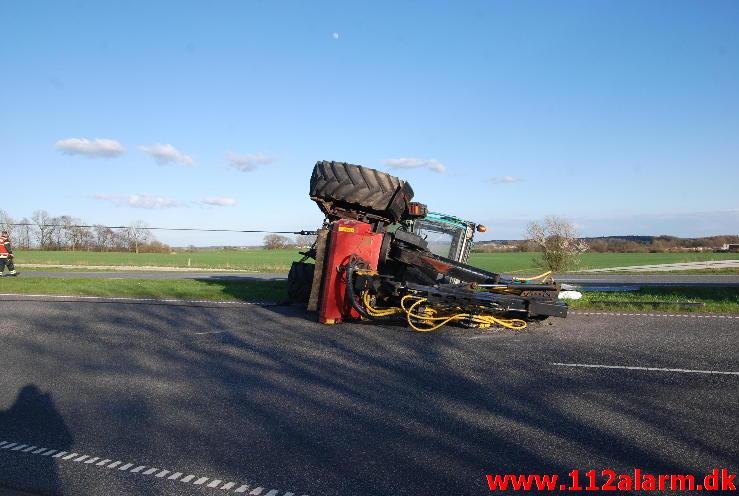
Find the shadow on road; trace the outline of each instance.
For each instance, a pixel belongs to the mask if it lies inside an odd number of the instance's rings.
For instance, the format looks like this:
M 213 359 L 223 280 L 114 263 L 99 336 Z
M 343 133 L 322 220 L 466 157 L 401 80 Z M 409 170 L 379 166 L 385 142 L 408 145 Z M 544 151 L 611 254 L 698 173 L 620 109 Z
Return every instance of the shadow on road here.
M 57 470 L 57 460 L 51 457 L 22 451 L 27 448 L 35 447 L 32 451 L 43 447 L 59 450 L 67 450 L 72 446 L 74 441 L 62 417 L 56 408 L 50 393 L 42 392 L 35 384 L 29 384 L 20 389 L 13 405 L 8 409 L 0 412 L 0 440 L 18 444 L 14 447 L 28 445 L 18 450 L 11 449 L 0 449 L 0 465 L 1 483 L 15 489 L 38 489 L 50 494 L 58 494 L 62 492 Z
M 658 354 L 635 339 L 606 339 L 597 333 L 580 333 L 577 328 L 555 337 L 545 324 L 524 333 L 454 330 L 422 334 L 394 327 L 353 324 L 322 326 L 297 307 L 222 309 L 154 306 L 94 305 L 81 312 L 76 304 L 56 304 L 44 315 L 18 314 L 34 332 L 18 333 L 5 339 L 18 365 L 36 357 L 33 369 L 52 376 L 62 362 L 72 401 L 85 406 L 75 412 L 75 432 L 95 433 L 84 442 L 107 446 L 120 459 L 135 459 L 143 453 L 165 453 L 166 459 L 140 459 L 143 464 L 173 463 L 168 469 L 200 471 L 206 466 L 210 477 L 236 477 L 306 494 L 349 495 L 486 494 L 485 473 L 567 474 L 574 468 L 624 470 L 637 467 L 653 473 L 699 473 L 713 467 L 732 466 L 736 460 L 736 405 L 725 405 L 721 394 L 705 396 L 706 390 L 726 391 L 729 378 L 686 378 L 677 383 L 670 376 L 642 375 L 604 381 L 596 372 L 552 369 L 548 362 L 623 363 L 655 364 Z M 11 437 L 25 443 L 51 443 L 62 450 L 73 442 L 49 398 L 30 385 L 0 422 Z M 694 350 L 685 345 L 684 356 L 674 356 L 676 362 L 690 359 Z M 49 483 L 56 484 L 53 467 L 47 467 Z M 675 456 L 688 449 L 692 457 Z M 47 418 L 42 426 L 31 418 Z

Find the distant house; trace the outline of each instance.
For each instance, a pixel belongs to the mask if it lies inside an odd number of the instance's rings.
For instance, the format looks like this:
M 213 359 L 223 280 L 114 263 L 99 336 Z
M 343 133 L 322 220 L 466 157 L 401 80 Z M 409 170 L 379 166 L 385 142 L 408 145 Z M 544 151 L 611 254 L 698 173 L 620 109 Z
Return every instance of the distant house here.
M 719 251 L 722 252 L 739 252 L 739 244 L 724 244 Z

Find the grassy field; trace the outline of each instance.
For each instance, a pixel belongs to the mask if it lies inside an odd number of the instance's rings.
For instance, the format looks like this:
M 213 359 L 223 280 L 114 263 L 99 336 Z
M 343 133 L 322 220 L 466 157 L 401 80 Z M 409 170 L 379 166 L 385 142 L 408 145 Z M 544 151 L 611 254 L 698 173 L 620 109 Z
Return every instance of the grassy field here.
M 79 265 L 88 266 L 140 266 L 209 268 L 261 272 L 287 273 L 292 262 L 301 258 L 296 249 L 271 250 L 255 249 L 240 251 L 200 250 L 188 253 L 166 254 L 146 254 L 124 253 L 23 251 L 16 251 L 16 263 L 23 264 Z M 579 270 L 637 265 L 739 259 L 739 254 L 731 253 L 587 253 L 582 255 Z M 533 253 L 486 253 L 472 255 L 469 261 L 472 265 L 495 272 L 535 272 L 539 270 L 531 261 Z
M 77 278 L 9 278 L 0 278 L 0 293 L 88 295 L 95 296 L 116 296 L 146 298 L 165 298 L 248 301 L 268 301 L 279 302 L 287 299 L 287 281 L 181 280 L 152 280 Z M 582 300 L 567 300 L 572 309 L 578 309 L 672 311 L 739 313 L 739 288 L 710 288 L 646 287 L 636 292 L 584 292 Z M 705 307 L 659 306 L 629 304 L 617 307 L 596 303 L 597 300 L 636 302 L 705 302 Z
M 614 311 L 618 310 L 635 311 L 667 311 L 725 313 L 739 313 L 739 288 L 670 287 L 643 287 L 640 291 L 630 292 L 583 292 L 582 300 L 566 300 L 572 309 L 597 309 Z M 705 306 L 653 305 L 636 304 L 632 302 L 680 302 L 705 303 Z M 626 303 L 615 305 L 604 303 L 598 303 L 598 301 Z
M 101 279 L 97 278 L 51 278 L 45 277 L 13 278 L 5 277 L 0 280 L 0 292 L 31 294 L 51 294 L 134 297 L 139 298 L 164 298 L 257 301 L 284 301 L 287 297 L 287 281 L 213 280 L 192 280 L 188 279 L 174 280 Z

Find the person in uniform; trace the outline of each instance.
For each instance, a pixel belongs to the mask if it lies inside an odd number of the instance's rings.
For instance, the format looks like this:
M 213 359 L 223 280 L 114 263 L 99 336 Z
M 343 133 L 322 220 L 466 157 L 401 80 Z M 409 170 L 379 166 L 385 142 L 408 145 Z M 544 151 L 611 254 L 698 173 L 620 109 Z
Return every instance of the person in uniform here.
M 5 275 L 4 272 L 6 265 L 10 276 L 17 276 L 13 261 L 13 254 L 8 232 L 3 230 L 0 234 L 0 275 Z

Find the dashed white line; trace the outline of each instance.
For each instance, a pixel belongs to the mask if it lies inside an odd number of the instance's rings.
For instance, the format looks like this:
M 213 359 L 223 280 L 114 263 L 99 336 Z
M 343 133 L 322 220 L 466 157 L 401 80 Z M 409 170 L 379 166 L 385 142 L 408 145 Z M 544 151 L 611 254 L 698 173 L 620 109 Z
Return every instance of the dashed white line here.
M 711 315 L 705 314 L 697 315 L 689 313 L 676 314 L 648 313 L 611 312 L 602 312 L 580 311 L 574 310 L 569 313 L 575 315 L 589 315 L 612 316 L 635 316 L 658 317 L 672 317 L 695 318 L 707 318 L 730 319 L 739 319 L 739 316 L 723 315 Z
M 686 369 L 676 368 L 645 367 L 635 366 L 608 365 L 594 364 L 559 363 L 558 363 L 553 363 L 550 365 L 570 367 L 595 368 L 616 369 L 635 370 L 668 372 L 685 373 L 713 374 L 728 375 L 739 375 L 739 371 L 727 371 L 705 370 Z
M 0 441 L 0 449 L 20 453 L 27 453 L 32 455 L 47 456 L 65 461 L 72 461 L 78 463 L 82 466 L 86 465 L 103 467 L 133 473 L 140 473 L 144 475 L 153 475 L 157 478 L 187 483 L 224 491 L 232 491 L 236 493 L 245 493 L 254 486 L 247 484 L 239 485 L 235 482 L 225 482 L 220 479 L 211 479 L 207 477 L 201 477 L 191 474 L 184 477 L 182 472 L 173 472 L 169 470 L 152 467 L 148 468 L 144 465 L 139 465 L 134 468 L 135 463 L 127 463 L 121 460 L 105 459 L 75 452 L 59 451 L 54 449 L 40 448 L 36 445 L 20 444 L 8 441 Z M 256 486 L 248 495 L 253 496 L 259 496 L 266 492 L 265 496 L 277 496 L 281 492 L 276 489 L 266 489 L 261 486 Z M 285 492 L 282 496 L 295 496 L 294 492 Z

